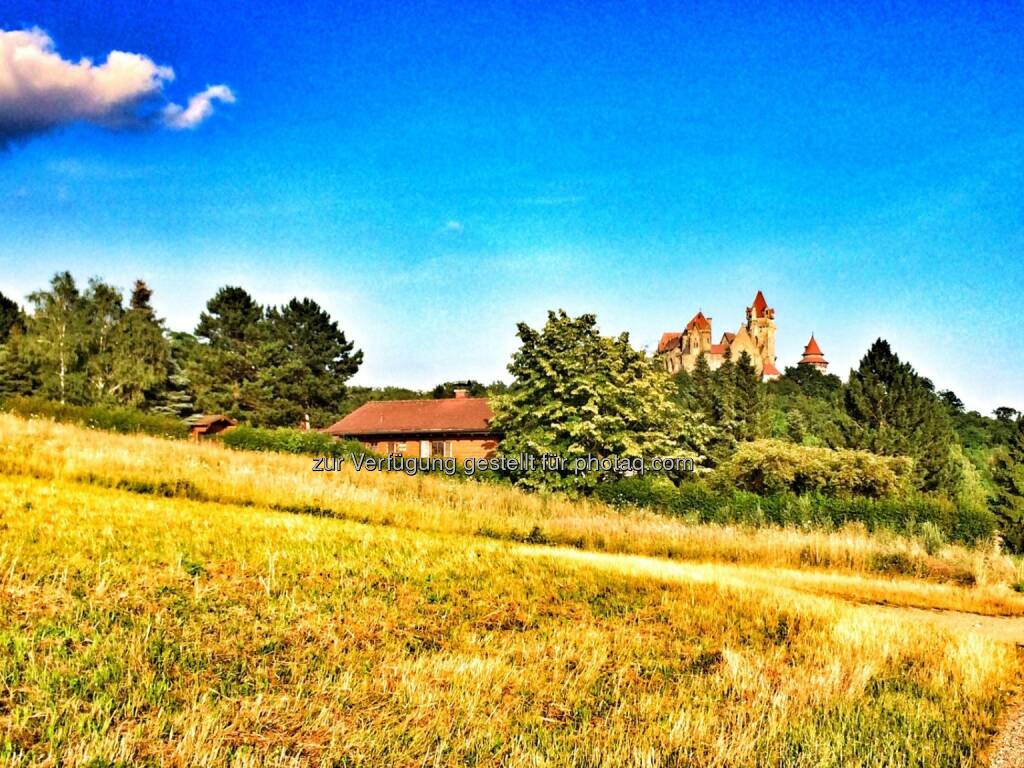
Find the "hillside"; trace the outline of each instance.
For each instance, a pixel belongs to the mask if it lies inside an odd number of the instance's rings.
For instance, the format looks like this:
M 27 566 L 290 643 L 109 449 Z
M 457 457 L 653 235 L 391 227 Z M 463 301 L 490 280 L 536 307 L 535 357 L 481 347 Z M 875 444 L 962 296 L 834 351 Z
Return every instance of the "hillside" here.
M 1017 577 L 1009 560 L 991 551 L 949 547 L 931 557 L 913 540 L 849 529 L 829 533 L 705 526 L 475 483 L 353 472 L 313 473 L 306 458 L 230 451 L 218 446 L 114 435 L 0 415 L 0 757 L 6 764 L 341 765 L 977 765 L 1020 676 L 1013 644 L 931 620 L 931 608 L 976 613 L 977 623 L 1018 622 L 1024 599 L 1006 585 Z

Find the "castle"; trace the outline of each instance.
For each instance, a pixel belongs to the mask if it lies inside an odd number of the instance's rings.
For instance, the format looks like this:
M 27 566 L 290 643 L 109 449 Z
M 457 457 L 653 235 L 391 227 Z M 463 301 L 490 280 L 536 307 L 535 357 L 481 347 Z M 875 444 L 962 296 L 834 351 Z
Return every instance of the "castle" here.
M 657 355 L 671 375 L 682 370 L 692 371 L 699 356 L 703 353 L 711 369 L 719 368 L 727 358 L 737 362 L 745 351 L 764 381 L 776 379 L 781 375 L 776 366 L 774 309 L 769 307 L 763 294 L 759 289 L 752 304 L 746 311 L 746 321 L 736 333 L 725 332 L 718 343 L 712 343 L 711 319 L 699 311 L 688 323 L 684 331 L 664 333 L 658 345 Z M 810 364 L 825 373 L 828 364 L 812 334 L 800 362 Z

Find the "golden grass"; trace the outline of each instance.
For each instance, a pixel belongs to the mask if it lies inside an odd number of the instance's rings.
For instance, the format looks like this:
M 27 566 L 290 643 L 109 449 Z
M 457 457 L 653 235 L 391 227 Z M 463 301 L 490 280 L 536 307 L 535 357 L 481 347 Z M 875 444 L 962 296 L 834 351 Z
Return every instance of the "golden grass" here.
M 1017 579 L 1014 564 L 998 551 L 949 546 L 932 558 L 914 538 L 870 533 L 854 525 L 835 532 L 695 524 L 639 510 L 624 512 L 590 501 L 573 502 L 556 496 L 523 493 L 508 487 L 425 476 L 414 477 L 374 472 L 313 473 L 311 460 L 304 457 L 236 452 L 214 444 L 197 445 L 148 437 L 112 435 L 42 420 L 26 420 L 0 413 L 0 472 L 47 478 L 78 480 L 114 487 L 239 504 L 255 504 L 427 531 L 478 534 L 520 541 L 530 538 L 592 550 L 794 568 L 809 567 L 868 573 L 895 558 L 938 580 L 969 578 L 984 586 L 991 586 L 1007 612 L 1021 612 L 1024 601 L 1002 588 Z
M 508 541 L 282 513 L 257 502 L 246 506 L 139 495 L 72 481 L 69 475 L 102 470 L 96 455 L 117 456 L 124 464 L 103 471 L 131 474 L 161 446 L 142 439 L 133 465 L 130 440 L 58 429 L 52 433 L 69 439 L 64 458 L 50 442 L 54 472 L 0 478 L 0 760 L 11 765 L 54 765 L 411 766 L 434 765 L 529 766 L 975 766 L 1019 667 L 1013 647 L 901 620 L 879 621 L 874 610 L 799 591 L 821 589 L 816 571 L 773 572 L 787 587 L 760 580 L 756 567 L 672 562 L 519 545 Z M 182 475 L 206 490 L 244 491 L 240 475 L 252 457 L 203 448 Z M 442 494 L 432 482 L 404 481 L 419 491 L 394 491 L 386 479 L 366 488 L 350 478 L 337 478 L 318 491 L 329 504 L 375 492 L 380 505 L 392 494 L 415 522 L 423 522 L 414 493 Z M 253 473 L 250 494 L 265 493 L 278 504 L 274 481 L 293 483 L 281 470 L 301 463 L 261 456 L 254 465 L 279 470 L 277 479 Z M 188 446 L 166 444 L 164 473 L 188 461 Z M 449 491 L 485 503 L 475 494 L 496 490 L 459 485 Z

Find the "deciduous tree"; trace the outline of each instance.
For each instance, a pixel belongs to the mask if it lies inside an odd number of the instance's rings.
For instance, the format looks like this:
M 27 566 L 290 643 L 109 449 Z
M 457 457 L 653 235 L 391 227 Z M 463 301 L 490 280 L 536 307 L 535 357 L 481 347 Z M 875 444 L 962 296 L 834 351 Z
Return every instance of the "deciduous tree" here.
M 565 459 L 566 467 L 514 474 L 512 479 L 531 487 L 559 488 L 572 492 L 583 492 L 607 476 L 592 472 L 576 474 L 573 469 L 577 459 L 613 457 L 687 456 L 699 463 L 711 431 L 696 415 L 682 412 L 669 398 L 671 384 L 667 373 L 630 345 L 627 333 L 613 338 L 600 336 L 594 315 L 587 314 L 574 318 L 563 311 L 549 312 L 547 322 L 541 331 L 520 322 L 517 333 L 521 343 L 508 368 L 514 379 L 507 393 L 494 399 L 495 427 L 505 435 L 500 446 L 505 454 L 555 455 Z

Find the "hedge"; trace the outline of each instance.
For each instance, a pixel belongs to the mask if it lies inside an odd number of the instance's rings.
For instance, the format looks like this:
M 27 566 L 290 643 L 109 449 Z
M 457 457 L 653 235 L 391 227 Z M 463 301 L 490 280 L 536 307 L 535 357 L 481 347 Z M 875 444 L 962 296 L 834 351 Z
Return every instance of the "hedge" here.
M 687 482 L 677 488 L 663 478 L 635 477 L 597 486 L 596 496 L 611 504 L 643 507 L 705 523 L 762 525 L 767 524 L 836 528 L 850 522 L 861 522 L 870 530 L 886 529 L 909 535 L 916 535 L 925 523 L 931 523 L 952 541 L 973 544 L 993 534 L 996 529 L 995 519 L 988 510 L 961 507 L 948 500 L 919 494 L 881 498 L 830 496 L 816 492 L 801 495 L 788 491 L 763 495 L 739 489 L 726 490 L 713 488 L 700 482 Z
M 173 417 L 149 413 L 127 408 L 100 406 L 84 406 L 64 404 L 37 397 L 13 397 L 4 400 L 0 407 L 4 411 L 28 418 L 46 417 L 59 422 L 73 423 L 85 427 L 121 433 L 143 433 L 162 437 L 185 438 L 190 430 L 186 423 Z
M 370 453 L 360 442 L 349 440 L 339 440 L 320 432 L 281 428 L 269 429 L 242 425 L 226 431 L 217 436 L 222 443 L 234 449 L 241 450 L 278 452 L 330 457 L 341 457 L 350 454 L 366 454 Z
M 798 445 L 777 440 L 759 440 L 741 444 L 733 455 L 715 473 L 719 486 L 726 489 L 735 488 L 765 495 L 788 491 L 798 494 L 816 493 L 827 496 L 865 497 L 880 498 L 904 494 L 909 488 L 913 461 L 905 457 L 887 457 L 860 450 L 834 450 L 829 448 Z

